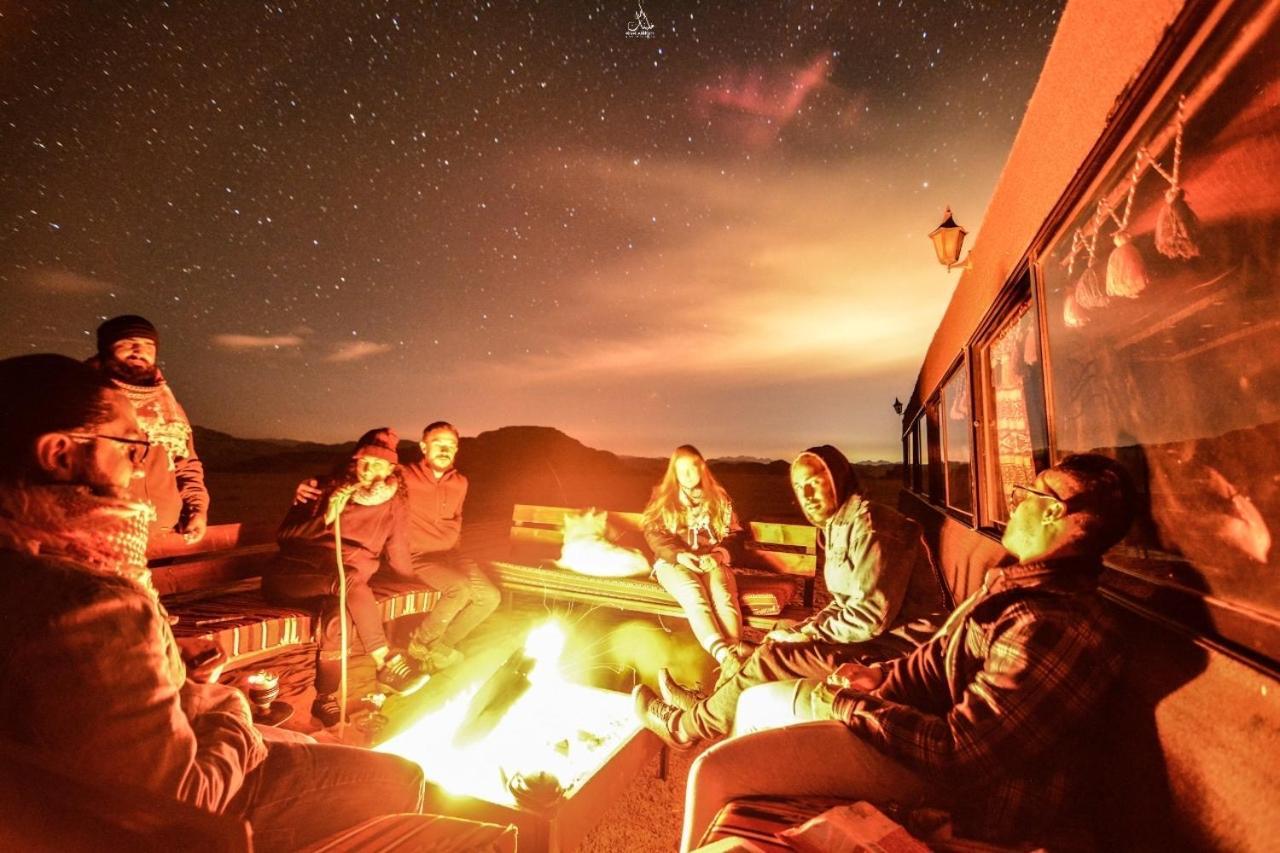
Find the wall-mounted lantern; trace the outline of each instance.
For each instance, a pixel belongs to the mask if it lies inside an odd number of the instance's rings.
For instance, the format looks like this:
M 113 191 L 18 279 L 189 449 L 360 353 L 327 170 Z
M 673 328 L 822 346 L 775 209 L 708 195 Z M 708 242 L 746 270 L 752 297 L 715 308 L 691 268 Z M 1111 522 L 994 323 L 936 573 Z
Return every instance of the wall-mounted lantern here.
M 904 408 L 904 404 L 902 402 L 899 398 L 895 397 L 895 399 L 892 405 L 893 409 L 897 415 L 901 416 Z
M 943 222 L 928 235 L 933 243 L 939 263 L 947 267 L 948 271 L 957 266 L 968 268 L 967 257 L 965 263 L 961 263 L 959 259 L 963 244 L 967 231 L 955 222 L 949 205 L 945 210 Z

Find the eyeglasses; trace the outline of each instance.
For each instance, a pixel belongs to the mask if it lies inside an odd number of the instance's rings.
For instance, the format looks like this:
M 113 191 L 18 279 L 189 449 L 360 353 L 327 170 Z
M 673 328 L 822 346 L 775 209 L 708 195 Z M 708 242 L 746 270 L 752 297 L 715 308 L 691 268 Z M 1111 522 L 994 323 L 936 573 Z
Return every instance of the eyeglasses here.
M 146 458 L 151 446 L 151 442 L 143 439 L 134 439 L 104 434 L 75 432 L 66 432 L 65 435 L 79 441 L 89 441 L 99 439 L 103 439 L 126 445 L 130 461 L 135 464 L 141 464 Z
M 1033 495 L 1060 503 L 1066 504 L 1063 499 L 1051 493 L 1033 488 L 1022 484 L 1013 484 L 1011 488 L 1010 500 L 1011 508 L 1015 508 L 1023 502 L 1028 495 Z

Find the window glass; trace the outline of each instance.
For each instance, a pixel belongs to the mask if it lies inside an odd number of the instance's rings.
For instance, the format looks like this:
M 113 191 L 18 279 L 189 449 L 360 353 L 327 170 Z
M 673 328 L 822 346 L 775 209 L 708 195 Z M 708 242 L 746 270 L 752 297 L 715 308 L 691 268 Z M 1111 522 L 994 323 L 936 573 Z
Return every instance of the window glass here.
M 924 421 L 923 417 L 918 417 L 913 423 L 910 435 L 911 441 L 911 453 L 912 475 L 911 486 L 914 491 L 919 492 L 923 491 L 927 482 L 927 451 L 924 445 Z
M 943 386 L 942 404 L 945 414 L 944 447 L 946 478 L 946 502 L 951 508 L 968 513 L 972 513 L 972 481 L 971 414 L 967 371 L 963 364 Z
M 1192 67 L 1140 131 L 1134 148 L 1121 152 L 1108 176 L 1043 257 L 1056 454 L 1098 450 L 1127 463 L 1151 508 L 1117 556 L 1128 569 L 1273 619 L 1280 615 L 1280 417 L 1280 64 L 1273 59 L 1280 29 L 1273 21 L 1265 29 L 1224 33 L 1239 48 L 1222 67 Z
M 942 462 L 942 441 L 939 427 L 938 408 L 938 401 L 936 397 L 926 405 L 925 414 L 926 444 L 923 457 L 925 480 L 929 497 L 940 504 L 945 496 Z
M 1015 484 L 1031 485 L 1038 472 L 1050 465 L 1039 329 L 1033 301 L 1024 301 L 979 350 L 982 381 L 986 390 L 982 397 L 984 416 L 982 420 L 988 475 L 984 481 L 984 510 L 987 523 L 1004 523 L 1011 509 L 1012 489 Z

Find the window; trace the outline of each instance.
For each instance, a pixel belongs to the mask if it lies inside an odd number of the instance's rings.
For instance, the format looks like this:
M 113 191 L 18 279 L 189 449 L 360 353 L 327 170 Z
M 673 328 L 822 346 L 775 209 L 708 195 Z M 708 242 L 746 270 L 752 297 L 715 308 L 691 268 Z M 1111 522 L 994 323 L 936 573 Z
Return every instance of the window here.
M 983 510 L 986 524 L 1003 524 L 1009 517 L 1013 485 L 1031 485 L 1039 471 L 1050 465 L 1040 338 L 1034 299 L 1027 299 L 1019 304 L 978 351 L 983 411 L 982 419 L 985 469 Z
M 1218 47 L 1232 46 L 1221 66 L 1193 61 L 1158 104 L 1130 149 L 1121 151 L 1083 206 L 1042 256 L 1056 455 L 1087 450 L 1109 454 L 1127 464 L 1149 501 L 1149 516 L 1140 520 L 1112 562 L 1130 576 L 1156 578 L 1162 585 L 1230 610 L 1236 623 L 1252 612 L 1258 623 L 1280 620 L 1280 363 L 1280 65 L 1274 58 L 1280 27 L 1274 20 L 1252 28 L 1222 26 Z
M 913 423 L 910 433 L 911 475 L 910 485 L 912 490 L 918 493 L 923 492 L 925 485 L 928 481 L 927 474 L 927 451 L 924 440 L 924 419 L 918 416 Z
M 942 441 L 939 426 L 938 411 L 940 407 L 936 396 L 925 406 L 925 446 L 923 456 L 925 481 L 929 498 L 938 503 L 942 503 L 945 496 L 945 487 L 942 463 Z
M 943 442 L 943 454 L 945 465 L 945 496 L 947 506 L 958 511 L 971 514 L 973 509 L 971 428 L 972 424 L 967 371 L 963 362 L 944 384 L 941 399 L 942 411 L 944 415 Z

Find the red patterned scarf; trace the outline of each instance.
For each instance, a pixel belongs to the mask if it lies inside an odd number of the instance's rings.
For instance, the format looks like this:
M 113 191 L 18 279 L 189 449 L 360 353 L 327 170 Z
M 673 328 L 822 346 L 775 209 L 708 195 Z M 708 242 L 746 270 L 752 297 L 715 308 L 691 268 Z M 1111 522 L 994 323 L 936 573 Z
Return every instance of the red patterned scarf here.
M 122 499 L 99 497 L 83 486 L 57 485 L 16 486 L 0 489 L 0 548 L 64 558 L 94 572 L 115 574 L 130 578 L 155 595 L 146 559 L 147 531 L 155 512 L 149 504 Z

